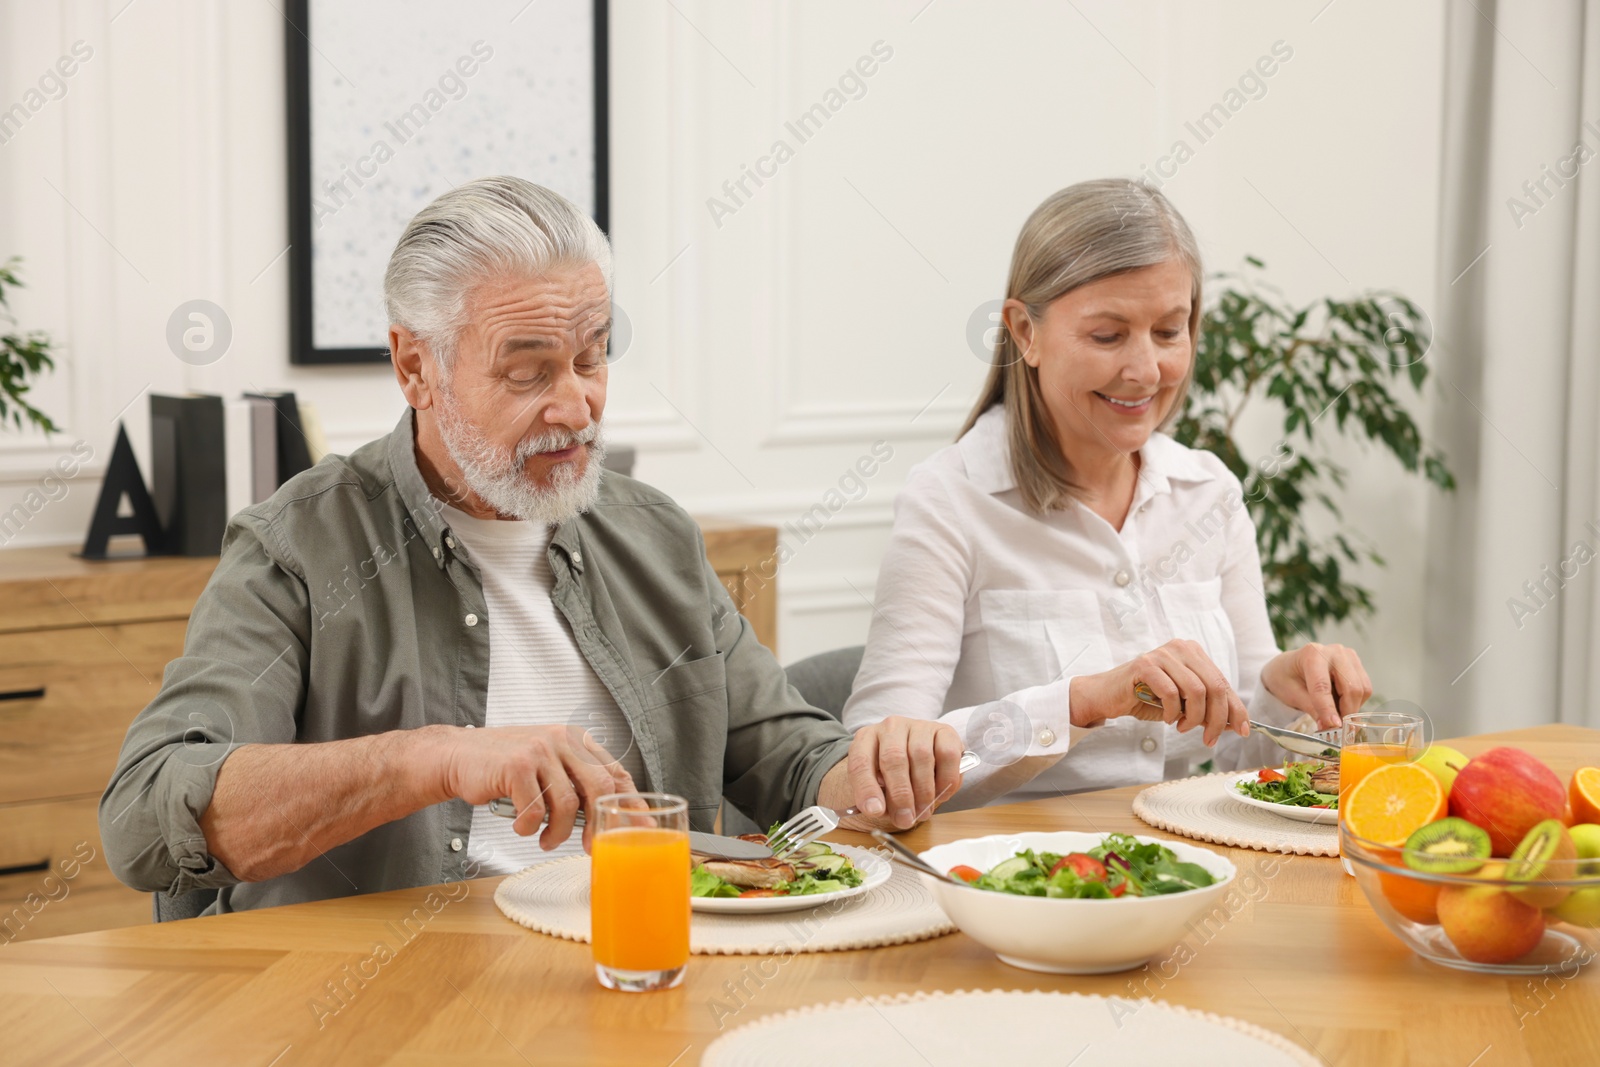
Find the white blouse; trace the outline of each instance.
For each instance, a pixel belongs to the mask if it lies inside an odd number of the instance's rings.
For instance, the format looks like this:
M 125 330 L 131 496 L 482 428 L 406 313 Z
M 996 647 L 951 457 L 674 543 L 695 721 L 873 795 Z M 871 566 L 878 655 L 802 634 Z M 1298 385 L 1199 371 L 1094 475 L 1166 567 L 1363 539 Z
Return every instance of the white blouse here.
M 852 731 L 895 714 L 951 723 L 984 759 L 945 809 L 1027 800 L 1190 775 L 1211 758 L 1219 771 L 1274 762 L 1282 753 L 1262 735 L 1224 734 L 1214 749 L 1205 747 L 1200 727 L 1181 734 L 1173 726 L 1124 716 L 1089 729 L 1071 726 L 1068 688 L 1073 677 L 1106 671 L 1178 637 L 1197 641 L 1218 665 L 1255 719 L 1285 725 L 1299 715 L 1264 690 L 1259 672 L 1279 652 L 1269 624 L 1254 529 L 1237 478 L 1211 453 L 1186 448 L 1158 432 L 1145 444 L 1134 499 L 1120 532 L 1079 502 L 1041 518 L 1027 510 L 1011 472 L 1004 407 L 984 413 L 967 434 L 914 468 L 895 504 L 895 524 L 879 575 L 865 656 L 842 718 Z

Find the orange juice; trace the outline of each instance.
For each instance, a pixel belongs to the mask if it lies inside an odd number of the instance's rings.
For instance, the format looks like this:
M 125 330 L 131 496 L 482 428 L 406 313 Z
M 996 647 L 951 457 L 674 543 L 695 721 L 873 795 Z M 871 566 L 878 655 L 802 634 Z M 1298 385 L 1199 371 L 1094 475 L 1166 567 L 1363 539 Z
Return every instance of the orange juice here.
M 1339 781 L 1339 798 L 1341 813 L 1344 808 L 1349 791 L 1360 781 L 1377 769 L 1388 764 L 1407 762 L 1414 758 L 1414 751 L 1406 744 L 1372 743 L 1358 743 L 1344 746 L 1341 751 Z
M 684 966 L 689 957 L 690 891 L 690 851 L 686 832 L 656 827 L 626 827 L 596 833 L 591 846 L 591 935 L 594 962 L 614 970 L 635 972 L 664 971 Z

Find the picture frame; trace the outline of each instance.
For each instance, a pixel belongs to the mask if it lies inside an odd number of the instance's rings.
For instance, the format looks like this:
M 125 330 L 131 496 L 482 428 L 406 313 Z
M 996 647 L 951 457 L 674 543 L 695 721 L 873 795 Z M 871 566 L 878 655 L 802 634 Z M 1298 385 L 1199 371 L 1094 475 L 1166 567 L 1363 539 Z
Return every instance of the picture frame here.
M 518 0 L 465 17 L 426 0 L 285 0 L 285 45 L 291 365 L 381 364 L 390 358 L 381 300 L 383 267 L 407 219 L 434 197 L 466 179 L 510 172 L 551 187 L 587 209 L 603 231 L 609 226 L 608 0 L 571 0 L 534 4 Z M 430 18 L 448 25 L 448 32 L 427 33 Z M 543 103 L 530 110 L 529 96 Z

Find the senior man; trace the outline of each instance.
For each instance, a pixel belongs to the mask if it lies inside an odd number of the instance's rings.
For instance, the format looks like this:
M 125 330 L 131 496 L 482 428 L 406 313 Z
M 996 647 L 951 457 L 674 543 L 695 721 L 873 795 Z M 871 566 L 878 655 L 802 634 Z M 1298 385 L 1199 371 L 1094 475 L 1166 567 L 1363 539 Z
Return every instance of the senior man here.
M 723 796 L 764 825 L 814 803 L 859 807 L 879 825 L 907 829 L 959 786 L 960 739 L 948 725 L 893 718 L 855 735 L 799 697 L 709 568 L 697 526 L 666 495 L 603 468 L 611 250 L 595 223 L 561 196 L 516 177 L 473 181 L 439 197 L 409 223 L 390 259 L 385 280 L 393 368 L 410 407 L 393 433 L 344 457 L 329 457 L 229 523 L 218 568 L 192 614 L 183 656 L 169 665 L 160 694 L 132 723 L 99 813 L 109 863 L 125 883 L 153 892 L 219 888 L 212 911 L 227 911 L 498 874 L 586 846 L 590 829 L 574 834 L 575 816 L 601 795 L 642 787 L 685 796 L 694 828 L 709 831 Z M 491 815 L 483 805 L 504 795 L 515 803 L 514 822 Z

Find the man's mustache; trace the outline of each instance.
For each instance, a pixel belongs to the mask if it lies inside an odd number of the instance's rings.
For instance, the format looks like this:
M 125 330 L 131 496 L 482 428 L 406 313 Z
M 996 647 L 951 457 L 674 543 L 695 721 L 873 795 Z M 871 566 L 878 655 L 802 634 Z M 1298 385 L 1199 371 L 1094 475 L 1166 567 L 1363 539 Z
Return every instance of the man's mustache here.
M 595 421 L 582 431 L 576 432 L 558 429 L 549 430 L 533 438 L 525 440 L 519 444 L 516 453 L 516 459 L 519 464 L 544 453 L 564 450 L 580 444 L 588 445 L 596 439 L 600 431 L 600 421 Z

